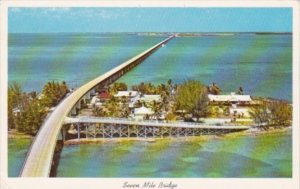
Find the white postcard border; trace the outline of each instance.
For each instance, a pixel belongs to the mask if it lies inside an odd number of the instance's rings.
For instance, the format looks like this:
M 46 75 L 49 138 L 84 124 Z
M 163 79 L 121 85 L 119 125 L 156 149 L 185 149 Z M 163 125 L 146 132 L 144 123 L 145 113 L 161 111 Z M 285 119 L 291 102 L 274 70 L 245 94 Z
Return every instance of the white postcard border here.
M 175 189 L 190 189 L 195 188 L 200 189 L 215 188 L 213 189 L 226 188 L 234 189 L 237 188 L 247 188 L 264 189 L 268 188 L 277 189 L 298 189 L 299 185 L 299 114 L 299 109 L 300 105 L 299 100 L 299 35 L 299 2 L 286 0 L 288 1 L 194 1 L 117 1 L 106 2 L 102 1 L 11 1 L 4 1 L 0 2 L 1 26 L 1 47 L 0 56 L 1 60 L 0 71 L 1 81 L 0 85 L 1 89 L 0 101 L 1 107 L 0 113 L 1 135 L 0 139 L 1 143 L 1 168 L 0 173 L 2 189 L 31 189 L 36 188 L 51 189 L 55 188 L 90 189 L 99 189 L 103 188 L 116 189 L 122 188 L 124 182 L 129 182 L 135 184 L 141 184 L 147 181 L 162 182 L 172 182 L 178 185 Z M 7 61 L 8 21 L 7 15 L 9 7 L 289 7 L 293 8 L 293 116 L 293 178 L 260 178 L 256 179 L 244 178 L 226 179 L 228 178 L 186 178 L 182 179 L 170 178 L 82 178 L 7 178 L 7 165 Z

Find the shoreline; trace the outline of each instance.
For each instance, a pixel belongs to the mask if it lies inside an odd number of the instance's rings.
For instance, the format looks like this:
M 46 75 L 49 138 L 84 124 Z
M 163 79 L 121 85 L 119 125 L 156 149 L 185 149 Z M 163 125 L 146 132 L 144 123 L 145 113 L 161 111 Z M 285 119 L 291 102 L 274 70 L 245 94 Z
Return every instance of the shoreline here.
M 20 132 L 16 131 L 18 130 L 13 129 L 9 131 L 8 132 L 8 139 L 32 139 L 35 137 L 31 135 L 30 135 Z
M 147 138 L 128 137 L 116 138 L 81 138 L 80 140 L 76 139 L 66 140 L 63 144 L 68 146 L 71 145 L 89 144 L 108 143 L 132 142 L 138 141 L 139 142 L 147 142 L 152 143 L 164 140 L 175 141 L 188 141 L 197 140 L 201 141 L 214 140 L 221 140 L 232 139 L 242 137 L 246 137 L 244 136 L 250 137 L 265 136 L 281 134 L 288 132 L 292 130 L 292 127 L 287 127 L 278 129 L 260 130 L 252 130 L 250 129 L 245 131 L 237 132 L 230 133 L 222 135 L 207 135 L 195 136 L 179 137 Z M 8 132 L 8 139 L 32 139 L 35 137 L 15 130 L 12 130 Z
M 64 145 L 68 146 L 84 144 L 100 144 L 111 143 L 132 142 L 145 142 L 154 143 L 160 141 L 182 141 L 189 142 L 195 140 L 201 141 L 216 140 L 224 140 L 237 138 L 242 137 L 250 137 L 267 136 L 281 134 L 288 132 L 293 129 L 291 128 L 293 127 L 288 127 L 286 128 L 276 129 L 272 129 L 264 131 L 258 130 L 253 131 L 255 130 L 250 131 L 250 130 L 233 133 L 229 133 L 224 135 L 207 135 L 195 136 L 179 137 L 175 137 L 153 138 L 140 138 L 132 137 L 126 138 L 128 137 L 118 138 L 90 138 L 86 139 L 86 138 L 68 140 L 64 142 Z

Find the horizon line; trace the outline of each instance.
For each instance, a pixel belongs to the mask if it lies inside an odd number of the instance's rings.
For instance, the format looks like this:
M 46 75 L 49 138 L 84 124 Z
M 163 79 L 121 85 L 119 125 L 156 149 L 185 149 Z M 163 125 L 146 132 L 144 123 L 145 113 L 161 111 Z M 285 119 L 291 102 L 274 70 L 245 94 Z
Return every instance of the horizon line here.
M 111 32 L 99 32 L 95 31 L 87 32 L 74 31 L 58 32 L 52 31 L 54 32 L 7 32 L 7 34 L 53 34 L 72 33 L 85 33 L 89 34 L 100 33 L 127 33 L 131 34 L 142 33 L 149 33 L 166 34 L 170 33 L 175 34 L 194 33 L 256 33 L 261 34 L 259 33 L 266 34 L 291 34 L 294 32 L 290 31 L 275 31 L 277 32 L 271 31 L 230 31 L 222 32 L 224 31 L 218 32 L 219 31 L 208 32 L 202 31 L 204 32 L 192 32 L 194 31 L 188 32 L 182 32 L 166 31 L 160 32 L 148 31 L 144 31 L 128 32 L 130 31 L 123 32 L 119 32 L 115 31 Z

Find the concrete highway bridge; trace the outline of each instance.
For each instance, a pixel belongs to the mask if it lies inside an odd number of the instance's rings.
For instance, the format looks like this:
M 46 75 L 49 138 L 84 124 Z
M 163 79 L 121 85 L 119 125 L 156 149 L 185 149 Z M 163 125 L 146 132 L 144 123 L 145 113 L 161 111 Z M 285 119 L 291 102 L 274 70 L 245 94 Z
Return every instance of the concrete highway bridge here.
M 52 162 L 53 157 L 57 140 L 66 117 L 76 110 L 80 105 L 82 100 L 90 98 L 90 96 L 94 91 L 95 87 L 101 85 L 106 86 L 112 83 L 129 71 L 139 64 L 154 52 L 173 38 L 175 37 L 173 35 L 162 41 L 145 51 L 132 58 L 109 71 L 85 84 L 79 88 L 67 97 L 61 102 L 44 122 L 33 141 L 23 165 L 20 175 L 22 177 L 48 177 L 50 173 Z

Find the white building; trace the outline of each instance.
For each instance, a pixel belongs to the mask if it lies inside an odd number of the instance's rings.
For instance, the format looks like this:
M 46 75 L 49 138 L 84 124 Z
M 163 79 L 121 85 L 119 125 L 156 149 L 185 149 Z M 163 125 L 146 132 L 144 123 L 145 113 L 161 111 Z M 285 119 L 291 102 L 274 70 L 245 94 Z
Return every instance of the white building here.
M 135 108 L 134 111 L 134 119 L 138 120 L 142 120 L 146 118 L 146 116 L 150 116 L 154 114 L 154 112 L 149 108 L 147 108 L 143 106 L 139 108 Z
M 91 100 L 90 104 L 88 104 L 89 109 L 90 108 L 95 107 L 100 107 L 102 104 L 99 97 L 97 96 L 93 96 Z
M 249 108 L 247 107 L 241 107 L 233 106 L 229 108 L 229 111 L 230 115 L 233 115 L 237 117 L 246 118 L 250 118 L 251 116 L 249 112 Z
M 251 103 L 252 99 L 251 99 L 250 95 L 238 95 L 234 93 L 229 94 L 231 95 L 216 95 L 210 94 L 208 95 L 209 101 L 214 102 L 228 102 L 235 103 L 240 102 L 247 103 Z
M 139 94 L 138 91 L 118 91 L 118 93 L 113 96 L 116 97 L 124 97 L 133 98 L 137 96 Z
M 132 108 L 133 108 L 135 103 L 139 101 L 142 102 L 146 102 L 144 103 L 149 104 L 153 102 L 153 101 L 160 102 L 161 102 L 161 96 L 159 95 L 137 95 L 136 97 L 132 98 L 129 104 L 129 107 Z
M 143 101 L 147 103 L 150 103 L 154 101 L 159 102 L 161 102 L 161 96 L 159 95 L 144 95 L 138 100 Z
M 16 116 L 21 113 L 21 109 L 19 108 L 14 108 L 13 110 L 13 114 Z

